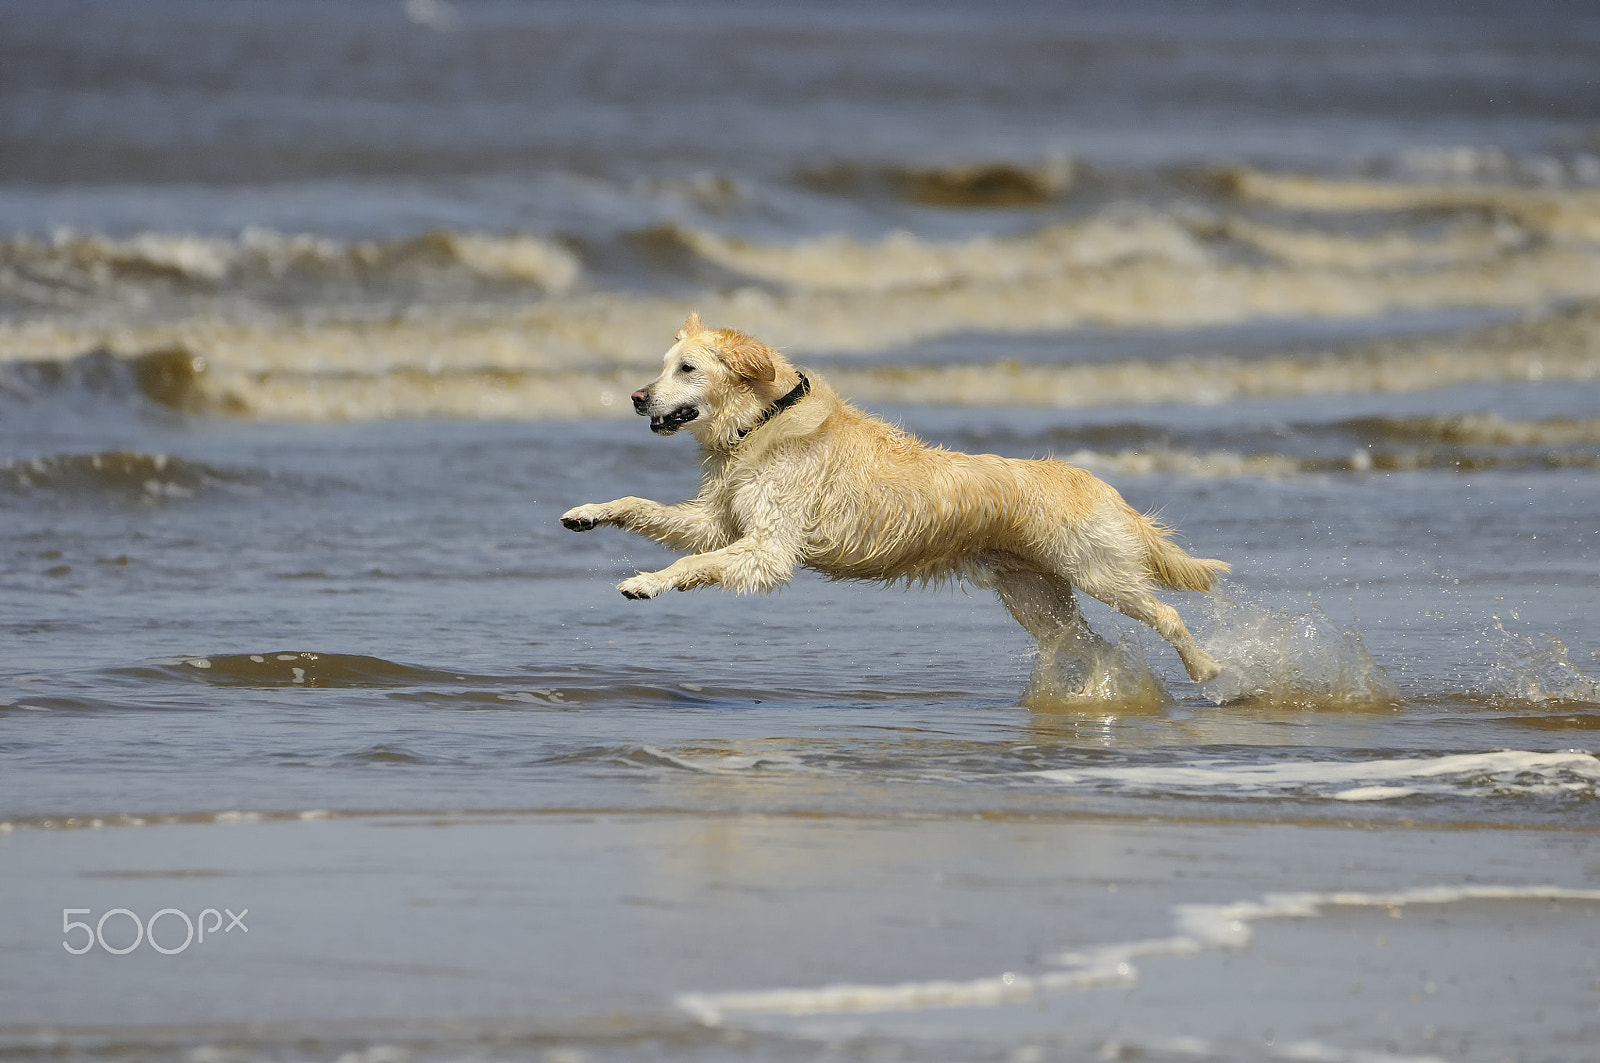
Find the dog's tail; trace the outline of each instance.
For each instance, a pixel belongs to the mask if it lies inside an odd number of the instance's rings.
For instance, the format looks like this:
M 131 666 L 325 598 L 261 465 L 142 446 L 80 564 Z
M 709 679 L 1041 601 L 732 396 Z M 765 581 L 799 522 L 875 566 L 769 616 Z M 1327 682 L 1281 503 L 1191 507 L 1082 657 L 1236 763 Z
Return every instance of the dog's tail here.
M 1171 541 L 1172 531 L 1152 518 L 1141 515 L 1137 523 L 1138 533 L 1146 549 L 1149 572 L 1162 585 L 1175 590 L 1204 592 L 1210 590 L 1217 575 L 1229 572 L 1232 566 L 1220 560 L 1194 558 Z

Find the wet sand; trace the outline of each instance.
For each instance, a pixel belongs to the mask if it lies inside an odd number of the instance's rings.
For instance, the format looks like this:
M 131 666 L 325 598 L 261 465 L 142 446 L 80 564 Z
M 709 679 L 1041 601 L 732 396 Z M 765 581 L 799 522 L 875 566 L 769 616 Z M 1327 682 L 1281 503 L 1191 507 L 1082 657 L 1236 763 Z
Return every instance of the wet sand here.
M 16 1051 L 160 1058 L 271 1058 L 285 1051 L 322 1058 L 389 1045 L 402 1058 L 516 1058 L 558 1048 L 592 1059 L 874 1058 L 889 1045 L 907 1058 L 1580 1059 L 1600 1030 L 1600 891 L 1551 887 L 1596 879 L 1595 832 L 1211 821 L 1167 822 L 1053 814 L 972 816 L 526 812 L 352 816 L 277 821 L 16 832 L 6 835 L 7 901 L 0 943 L 7 955 L 0 1035 Z M 68 954 L 54 925 L 56 907 L 69 903 L 98 916 L 116 906 L 148 917 L 161 909 L 248 911 L 244 924 L 174 954 Z M 113 949 L 128 945 L 132 923 L 119 914 L 102 927 Z M 158 941 L 175 950 L 184 939 L 181 919 L 158 921 Z

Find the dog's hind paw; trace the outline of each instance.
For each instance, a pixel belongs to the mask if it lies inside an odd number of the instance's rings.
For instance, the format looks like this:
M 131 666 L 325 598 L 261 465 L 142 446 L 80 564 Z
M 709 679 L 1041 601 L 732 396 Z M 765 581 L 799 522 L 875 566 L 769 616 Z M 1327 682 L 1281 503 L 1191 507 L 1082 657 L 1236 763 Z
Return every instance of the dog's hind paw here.
M 1185 663 L 1192 679 L 1199 683 L 1205 683 L 1215 679 L 1219 676 L 1222 670 L 1221 665 L 1212 657 L 1205 655 L 1202 659 Z

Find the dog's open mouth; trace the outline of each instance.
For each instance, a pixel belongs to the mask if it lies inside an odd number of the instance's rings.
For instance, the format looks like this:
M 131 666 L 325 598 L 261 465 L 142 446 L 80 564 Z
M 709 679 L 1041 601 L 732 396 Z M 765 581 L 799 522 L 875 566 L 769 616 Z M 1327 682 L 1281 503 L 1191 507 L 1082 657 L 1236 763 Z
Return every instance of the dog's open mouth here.
M 693 406 L 684 406 L 675 409 L 664 415 L 650 417 L 650 424 L 651 431 L 658 434 L 672 434 L 684 425 L 698 418 L 698 409 Z

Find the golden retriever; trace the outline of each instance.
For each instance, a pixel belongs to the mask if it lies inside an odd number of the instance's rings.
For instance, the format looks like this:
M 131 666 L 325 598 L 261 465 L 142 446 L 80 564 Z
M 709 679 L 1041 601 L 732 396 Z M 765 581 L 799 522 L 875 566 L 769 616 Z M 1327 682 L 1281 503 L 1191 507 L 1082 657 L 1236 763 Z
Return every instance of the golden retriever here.
M 1193 558 L 1170 541 L 1171 531 L 1129 506 L 1117 491 L 1085 470 L 1054 460 L 1021 460 L 935 448 L 847 404 L 815 372 L 802 372 L 769 347 L 735 329 L 708 329 L 691 313 L 665 356 L 661 376 L 632 395 L 634 409 L 661 435 L 687 426 L 704 450 L 704 474 L 698 498 L 672 506 L 632 496 L 573 508 L 560 519 L 575 532 L 614 524 L 691 554 L 659 571 L 642 572 L 618 584 L 623 595 L 638 600 L 715 583 L 738 592 L 772 591 L 800 564 L 833 578 L 890 582 L 954 578 L 994 589 L 1014 618 L 1042 644 L 1087 630 L 1072 594 L 1074 586 L 1154 629 L 1175 648 L 1192 679 L 1202 682 L 1215 678 L 1221 667 L 1195 641 L 1174 609 L 1152 597 L 1151 586 L 1206 592 L 1226 562 Z

